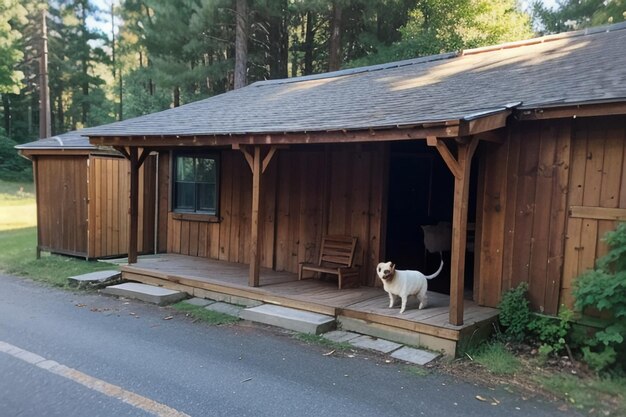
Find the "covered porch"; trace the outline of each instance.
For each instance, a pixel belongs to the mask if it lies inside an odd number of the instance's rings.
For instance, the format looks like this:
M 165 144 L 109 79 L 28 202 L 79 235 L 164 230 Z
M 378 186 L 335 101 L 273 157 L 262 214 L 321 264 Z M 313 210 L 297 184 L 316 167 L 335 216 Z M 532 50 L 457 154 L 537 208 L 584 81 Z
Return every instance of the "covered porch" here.
M 248 286 L 249 266 L 244 264 L 220 261 L 199 257 L 168 254 L 146 257 L 139 257 L 136 263 L 122 266 L 123 278 L 130 280 L 181 290 L 198 297 L 230 300 L 234 303 L 243 299 L 285 306 L 332 316 L 338 319 L 344 329 L 357 331 L 379 337 L 395 338 L 400 341 L 443 351 L 454 356 L 459 345 L 470 342 L 477 332 L 489 330 L 498 313 L 497 309 L 479 306 L 471 300 L 464 300 L 464 324 L 456 326 L 449 323 L 449 296 L 429 291 L 429 307 L 419 311 L 414 299 L 410 300 L 405 313 L 400 316 L 398 307 L 388 309 L 388 296 L 381 288 L 365 287 L 338 290 L 335 282 L 316 279 L 298 281 L 297 274 L 261 268 L 259 286 L 254 287 Z

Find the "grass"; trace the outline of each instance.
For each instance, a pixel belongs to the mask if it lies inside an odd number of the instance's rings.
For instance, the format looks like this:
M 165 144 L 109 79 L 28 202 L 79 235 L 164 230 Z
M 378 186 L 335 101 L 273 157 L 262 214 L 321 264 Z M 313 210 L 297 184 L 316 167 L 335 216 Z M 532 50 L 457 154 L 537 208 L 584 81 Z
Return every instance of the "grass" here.
M 0 271 L 9 274 L 27 277 L 59 287 L 66 287 L 68 276 L 73 276 L 95 271 L 115 269 L 114 265 L 62 256 L 43 254 L 40 259 L 36 259 L 36 227 L 0 231 Z
M 514 354 L 507 350 L 505 346 L 502 343 L 494 342 L 484 344 L 477 348 L 472 356 L 474 361 L 480 364 L 490 371 L 491 373 L 499 375 L 511 375 L 515 373 L 520 369 L 521 365 L 520 361 Z
M 33 183 L 20 183 L 8 182 L 0 180 L 0 231 L 36 226 L 36 206 L 33 192 L 34 188 Z
M 409 374 L 419 377 L 424 377 L 430 375 L 431 372 L 426 368 L 422 366 L 414 366 L 410 365 L 412 366 L 406 366 L 405 369 Z
M 295 335 L 297 339 L 305 343 L 318 345 L 326 348 L 341 351 L 345 351 L 354 349 L 353 346 L 346 342 L 341 343 L 332 341 L 324 337 L 323 336 L 305 333 L 299 333 Z
M 95 271 L 116 268 L 112 265 L 62 256 L 43 254 L 40 259 L 36 259 L 37 234 L 36 229 L 36 205 L 33 193 L 34 187 L 32 183 L 20 183 L 8 182 L 0 180 L 0 272 L 27 277 L 59 287 L 66 287 L 68 277 Z
M 172 305 L 173 308 L 180 312 L 184 313 L 189 316 L 200 320 L 211 325 L 222 325 L 235 323 L 240 320 L 237 317 L 226 314 L 213 311 L 181 301 Z
M 592 415 L 597 415 L 602 416 L 607 415 L 626 416 L 626 401 L 624 397 L 626 394 L 626 378 L 588 378 L 582 379 L 576 376 L 564 374 L 555 374 L 557 375 L 539 376 L 536 379 L 545 389 L 557 396 L 565 399 L 572 407 L 583 410 Z

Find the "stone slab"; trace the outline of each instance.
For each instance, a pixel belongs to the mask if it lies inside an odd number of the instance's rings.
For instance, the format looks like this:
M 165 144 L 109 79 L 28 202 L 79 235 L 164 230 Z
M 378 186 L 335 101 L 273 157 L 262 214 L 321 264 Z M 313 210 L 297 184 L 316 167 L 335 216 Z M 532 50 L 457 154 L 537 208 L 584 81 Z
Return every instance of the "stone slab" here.
M 106 294 L 108 294 L 141 300 L 142 301 L 154 304 L 165 305 L 177 302 L 187 297 L 186 293 L 155 286 L 137 283 L 125 283 L 106 287 L 106 288 L 100 291 Z
M 206 306 L 205 309 L 216 312 L 233 316 L 240 317 L 240 314 L 244 308 L 239 306 L 222 302 L 216 302 Z
M 263 305 L 243 310 L 240 316 L 243 319 L 262 323 L 304 333 L 317 334 L 324 333 L 335 328 L 335 318 L 330 316 L 269 304 Z
M 258 306 L 264 304 L 257 300 L 241 297 L 231 295 L 222 293 L 195 288 L 192 294 L 196 297 L 207 298 L 216 301 L 232 304 L 240 305 L 246 307 L 253 307 Z
M 113 282 L 121 278 L 121 272 L 117 270 L 103 270 L 75 276 L 68 277 L 68 284 L 76 286 L 94 286 L 105 285 L 109 283 Z
M 405 346 L 391 353 L 391 356 L 396 359 L 420 365 L 424 365 L 432 361 L 440 356 L 440 354 L 431 352 L 425 350 L 408 347 Z
M 419 333 L 380 324 L 367 322 L 362 320 L 340 316 L 336 319 L 343 330 L 364 334 L 407 345 L 418 346 L 424 347 L 434 351 L 440 351 L 449 356 L 454 357 L 456 352 L 456 341 L 446 339 L 426 334 Z
M 368 336 L 364 335 L 353 339 L 348 342 L 356 347 L 378 351 L 386 354 L 398 349 L 402 347 L 402 345 L 397 343 L 382 339 L 378 339 Z
M 360 334 L 346 331 L 335 330 L 324 334 L 322 336 L 327 339 L 334 342 L 339 343 L 344 343 L 361 336 Z
M 185 303 L 200 307 L 205 307 L 211 304 L 215 303 L 215 301 L 197 297 L 196 297 L 182 301 Z

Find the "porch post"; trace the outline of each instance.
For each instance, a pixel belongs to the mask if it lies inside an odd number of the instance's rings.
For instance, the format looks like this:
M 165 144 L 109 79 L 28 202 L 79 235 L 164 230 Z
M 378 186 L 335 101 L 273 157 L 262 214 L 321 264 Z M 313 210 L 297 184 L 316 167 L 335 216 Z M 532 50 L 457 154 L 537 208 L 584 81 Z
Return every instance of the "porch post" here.
M 139 164 L 138 151 L 137 147 L 130 147 L 128 152 L 130 165 L 130 220 L 128 248 L 128 264 L 132 264 L 137 262 L 138 218 L 138 200 L 139 178 Z
M 474 137 L 468 140 L 457 139 L 457 157 L 453 156 L 448 147 L 441 139 L 428 137 L 427 141 L 429 146 L 435 146 L 455 177 L 452 231 L 450 275 L 450 295 L 449 322 L 454 325 L 463 325 L 463 305 L 466 243 L 467 235 L 467 221 L 469 190 L 471 166 L 471 160 L 478 143 L 478 138 Z
M 252 204 L 251 227 L 250 263 L 249 276 L 249 286 L 254 287 L 259 287 L 259 270 L 260 266 L 259 245 L 260 238 L 259 233 L 260 205 L 261 180 L 262 172 L 262 168 L 261 151 L 260 146 L 255 146 L 252 164 Z

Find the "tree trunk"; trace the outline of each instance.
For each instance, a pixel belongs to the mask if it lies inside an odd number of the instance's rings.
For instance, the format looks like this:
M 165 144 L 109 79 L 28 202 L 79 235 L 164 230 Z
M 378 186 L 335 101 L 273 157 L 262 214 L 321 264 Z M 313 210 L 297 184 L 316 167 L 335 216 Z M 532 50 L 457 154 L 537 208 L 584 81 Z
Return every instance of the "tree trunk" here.
M 234 89 L 242 88 L 247 85 L 247 69 L 248 49 L 247 45 L 248 35 L 248 9 L 247 0 L 236 0 L 236 28 L 235 53 Z
M 63 91 L 61 87 L 57 96 L 57 130 L 54 134 L 59 134 L 63 132 L 64 130 L 64 112 L 62 96 Z
M 315 31 L 314 27 L 315 23 L 315 16 L 312 11 L 308 11 L 306 15 L 306 27 L 304 47 L 304 75 L 309 75 L 313 73 L 313 57 L 314 43 Z
M 83 82 L 81 86 L 82 93 L 83 95 L 81 109 L 82 109 L 81 116 L 81 122 L 84 128 L 87 126 L 87 122 L 90 109 L 88 98 L 89 94 L 89 81 L 88 66 L 89 54 L 88 49 L 89 47 L 87 42 L 88 40 L 86 24 L 87 13 L 86 6 L 86 2 L 81 2 L 81 28 L 83 40 L 84 41 L 83 48 L 87 48 L 87 52 L 83 51 L 82 61 L 81 64 L 83 76 Z
M 180 105 L 180 89 L 178 86 L 174 88 L 173 95 L 173 106 L 175 107 L 179 107 Z
M 329 58 L 328 67 L 329 71 L 335 71 L 341 69 L 341 30 L 342 10 L 341 5 L 339 5 L 336 0 L 333 4 L 333 13 L 330 24 L 330 31 L 331 29 L 329 44 Z
M 11 138 L 11 110 L 10 99 L 8 94 L 2 94 L 3 109 L 4 121 L 4 126 L 6 133 L 9 138 Z
M 289 37 L 287 25 L 287 0 L 281 0 L 278 6 L 278 10 L 272 10 L 268 17 L 269 29 L 269 52 L 270 60 L 269 64 L 270 72 L 270 79 L 278 79 L 288 77 L 288 57 Z

